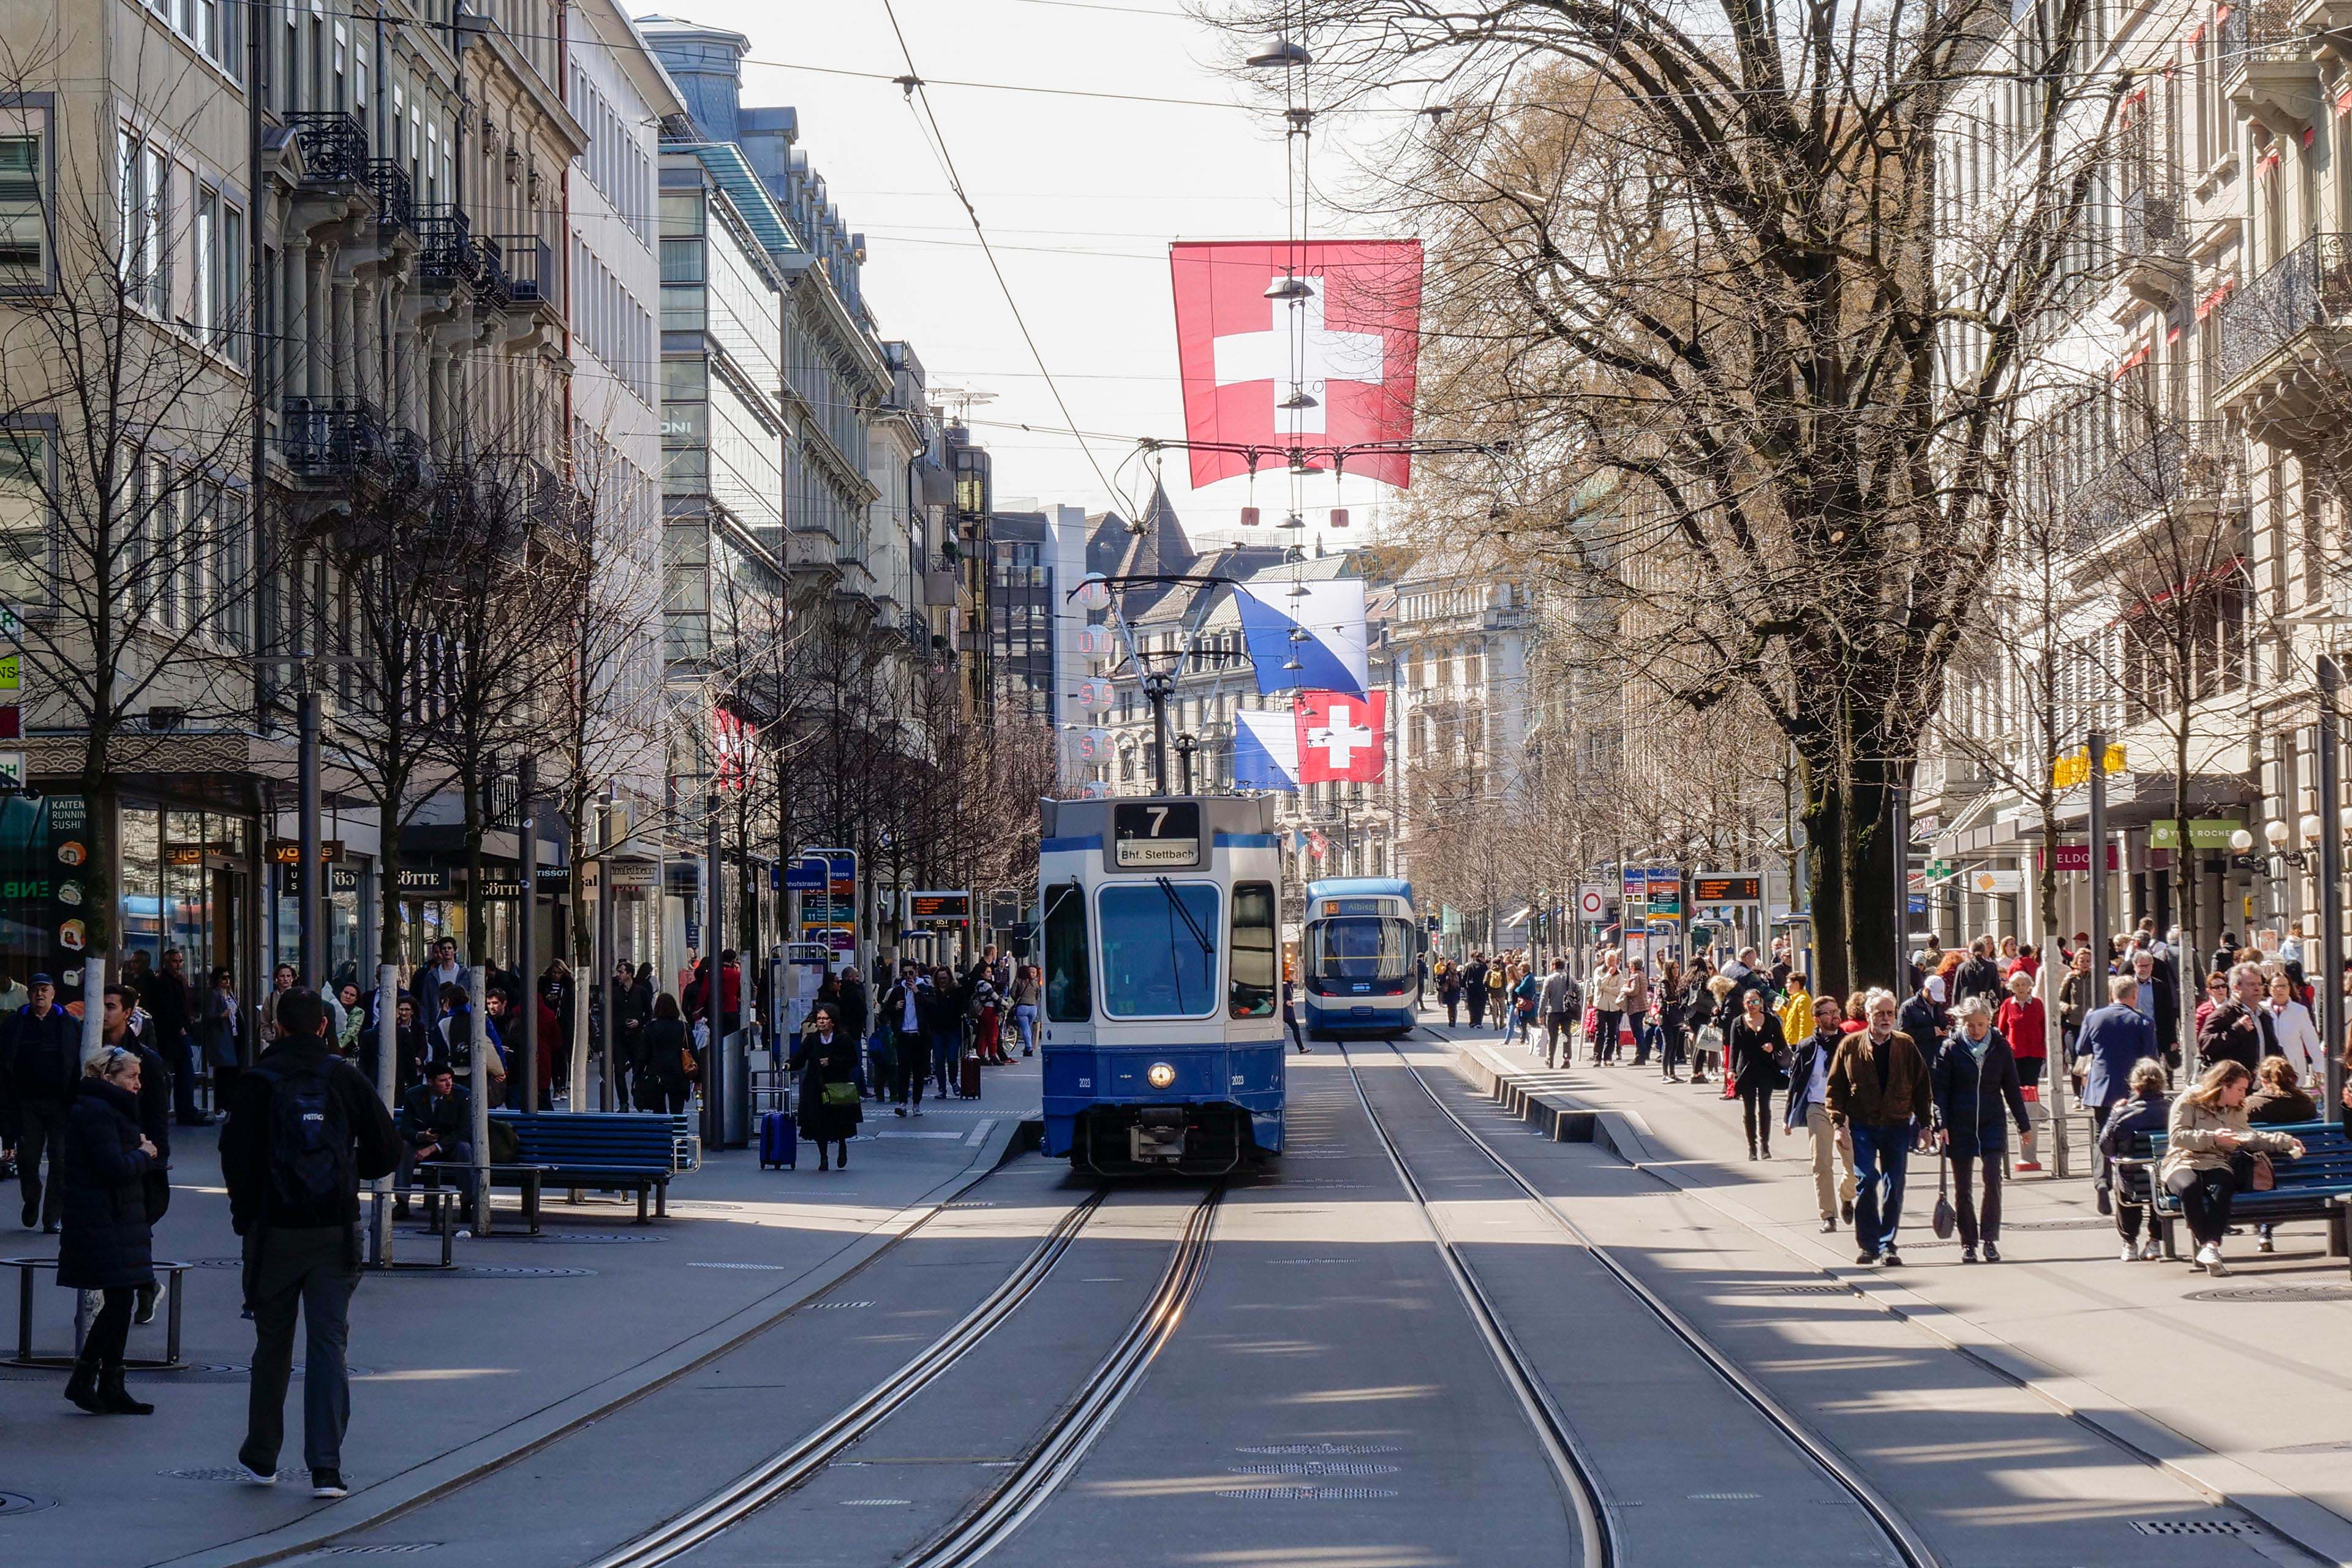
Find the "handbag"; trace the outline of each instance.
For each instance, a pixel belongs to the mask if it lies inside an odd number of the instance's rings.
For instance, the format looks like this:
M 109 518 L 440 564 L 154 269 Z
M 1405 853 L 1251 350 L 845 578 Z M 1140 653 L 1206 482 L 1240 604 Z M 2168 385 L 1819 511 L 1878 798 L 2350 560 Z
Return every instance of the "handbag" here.
M 862 1099 L 855 1080 L 829 1080 L 824 1084 L 823 1100 L 824 1104 L 835 1107 L 856 1105 Z
M 1939 1175 L 1938 1193 L 1932 1216 L 1933 1232 L 1938 1239 L 1949 1239 L 1957 1227 L 1957 1215 L 1948 1197 L 1950 1161 L 1938 1157 Z
M 2248 1189 L 2253 1192 L 2267 1192 L 2274 1189 L 2276 1183 L 2275 1171 L 2270 1155 L 2264 1152 L 2255 1152 L 2252 1156 Z

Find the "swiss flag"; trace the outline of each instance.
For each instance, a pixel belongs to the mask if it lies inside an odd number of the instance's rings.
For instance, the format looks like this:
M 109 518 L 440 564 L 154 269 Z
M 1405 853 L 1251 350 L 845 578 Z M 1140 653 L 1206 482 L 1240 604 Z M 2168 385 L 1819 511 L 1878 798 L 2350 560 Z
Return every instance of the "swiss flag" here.
M 1376 782 L 1383 775 L 1386 691 L 1375 689 L 1366 699 L 1334 691 L 1303 691 L 1294 704 L 1298 744 L 1298 781 L 1301 785 L 1327 782 Z
M 1264 448 L 1259 467 L 1280 468 L 1289 447 L 1312 449 L 1407 440 L 1412 436 L 1423 255 L 1419 240 L 1181 243 L 1171 247 L 1179 358 L 1189 438 Z M 1194 448 L 1190 452 L 1192 484 L 1196 488 L 1250 471 L 1245 454 Z M 1346 469 L 1400 488 L 1410 483 L 1408 453 L 1350 455 Z M 1269 300 L 1268 286 L 1295 275 L 1308 292 L 1297 301 Z M 1295 390 L 1314 401 L 1309 408 L 1276 409 Z M 1326 456 L 1307 458 L 1315 469 L 1332 467 Z

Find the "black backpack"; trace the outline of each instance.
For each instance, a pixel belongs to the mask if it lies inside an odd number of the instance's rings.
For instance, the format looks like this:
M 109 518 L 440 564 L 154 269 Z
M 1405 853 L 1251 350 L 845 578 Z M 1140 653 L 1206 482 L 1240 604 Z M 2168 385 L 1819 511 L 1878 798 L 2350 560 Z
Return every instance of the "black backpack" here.
M 268 1125 L 269 1223 L 290 1227 L 340 1225 L 348 1219 L 358 1186 L 352 1132 L 341 1104 L 331 1087 L 331 1075 L 339 1064 L 331 1060 L 317 1068 L 254 1068 L 253 1071 L 270 1085 Z

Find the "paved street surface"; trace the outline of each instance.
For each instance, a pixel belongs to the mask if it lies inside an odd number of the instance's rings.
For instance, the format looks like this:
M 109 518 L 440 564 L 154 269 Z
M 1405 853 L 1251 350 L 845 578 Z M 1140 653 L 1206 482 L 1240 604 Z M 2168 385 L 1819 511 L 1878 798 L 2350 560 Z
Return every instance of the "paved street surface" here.
M 1560 1072 L 1425 1021 L 1415 1037 L 1291 1058 L 1291 1149 L 1276 1168 L 1230 1180 L 1097 1184 L 1013 1143 L 1037 1100 L 1034 1063 L 991 1070 L 982 1100 L 868 1120 L 847 1173 L 758 1172 L 750 1153 L 716 1154 L 676 1188 L 670 1222 L 639 1228 L 618 1202 L 552 1205 L 545 1237 L 462 1240 L 457 1274 L 371 1277 L 354 1302 L 353 1496 L 332 1505 L 230 1481 L 249 1346 L 227 1267 L 192 1270 L 185 1373 L 133 1376 L 158 1413 L 148 1419 L 84 1417 L 57 1396 L 63 1373 L 8 1369 L 0 1479 L 0 1562 L 226 1566 L 366 1555 L 504 1568 L 1097 1562 L 1238 1568 L 1428 1568 L 1559 1563 L 2230 1564 L 2352 1561 L 2352 1288 L 2312 1226 L 2222 1282 L 2168 1264 L 2120 1265 L 2081 1177 L 2014 1184 L 2002 1265 L 1964 1268 L 1924 1229 L 1933 1183 L 1915 1179 L 1902 1274 L 1855 1269 L 1843 1236 L 1819 1237 L 1798 1147 L 1748 1164 L 1734 1104 L 1630 1068 Z M 184 1143 L 158 1251 L 203 1262 L 234 1255 L 206 1142 Z M 1595 1142 L 1556 1142 L 1490 1091 L 1506 1076 L 1558 1103 L 1605 1112 Z M 37 1287 L 42 1349 L 62 1348 L 68 1297 Z

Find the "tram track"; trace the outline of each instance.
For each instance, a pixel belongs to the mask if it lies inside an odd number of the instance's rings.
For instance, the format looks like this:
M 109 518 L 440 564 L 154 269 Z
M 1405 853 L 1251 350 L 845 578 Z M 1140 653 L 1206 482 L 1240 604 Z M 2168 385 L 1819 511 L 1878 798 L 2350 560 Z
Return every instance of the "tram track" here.
M 1060 1218 L 1016 1268 L 976 1305 L 923 1350 L 824 1422 L 709 1497 L 616 1549 L 591 1560 L 583 1568 L 655 1568 L 691 1551 L 806 1481 L 878 1426 L 982 1342 L 1053 1269 L 1108 1195 L 1111 1188 L 1103 1184 Z
M 1812 1432 L 1735 1363 L 1706 1341 L 1691 1323 L 1611 1251 L 1582 1229 L 1449 1106 L 1400 1047 L 1391 1042 L 1389 1047 L 1415 1087 L 1475 1150 L 1601 1268 L 1655 1321 L 1853 1503 L 1906 1568 L 1944 1568 L 1943 1561 L 1893 1505 L 1833 1447 Z M 1340 1047 L 1366 1113 L 1434 1233 L 1466 1296 L 1476 1296 L 1473 1312 L 1507 1340 L 1508 1334 L 1486 1303 L 1474 1275 L 1439 1226 L 1428 1201 L 1366 1092 L 1352 1054 Z M 1558 1439 L 1563 1452 L 1577 1461 L 1565 1422 L 1538 1378 L 1513 1349 L 1511 1368 L 1525 1380 L 1547 1415 L 1538 1430 Z M 1587 1561 L 1613 1564 L 1618 1561 L 1606 1511 L 1595 1503 L 1603 1554 Z M 1600 1493 L 1580 1459 L 1577 1470 L 1590 1500 Z

